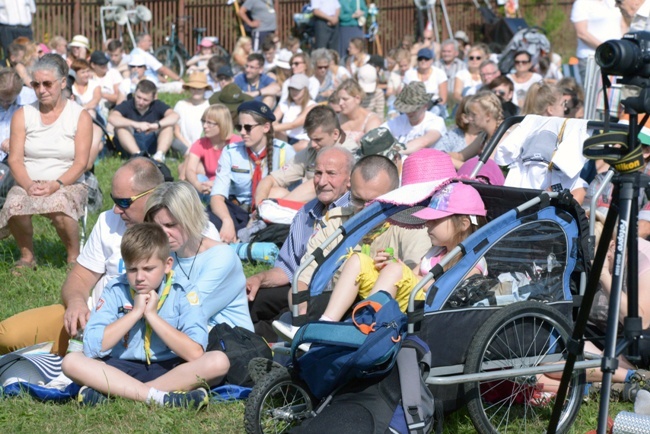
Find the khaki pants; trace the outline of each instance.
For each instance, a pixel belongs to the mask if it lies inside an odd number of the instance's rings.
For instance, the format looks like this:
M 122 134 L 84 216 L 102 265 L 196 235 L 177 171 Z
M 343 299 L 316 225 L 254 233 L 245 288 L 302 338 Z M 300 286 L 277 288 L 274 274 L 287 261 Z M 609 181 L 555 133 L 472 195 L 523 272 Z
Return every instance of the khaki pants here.
M 28 310 L 17 314 L 0 322 L 0 354 L 5 354 L 27 346 L 50 341 L 54 342 L 52 353 L 64 355 L 67 348 L 69 337 L 65 330 L 63 320 L 65 309 L 63 305 L 57 304 Z

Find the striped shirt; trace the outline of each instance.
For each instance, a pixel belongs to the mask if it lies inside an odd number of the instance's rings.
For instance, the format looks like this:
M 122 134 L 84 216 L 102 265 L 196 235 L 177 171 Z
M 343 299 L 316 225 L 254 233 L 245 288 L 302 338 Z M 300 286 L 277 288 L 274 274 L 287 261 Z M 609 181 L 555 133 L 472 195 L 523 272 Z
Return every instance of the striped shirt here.
M 287 276 L 290 282 L 292 281 L 294 274 L 307 250 L 309 239 L 314 231 L 316 225 L 321 224 L 323 218 L 328 210 L 338 207 L 349 205 L 350 194 L 347 192 L 327 207 L 317 199 L 312 200 L 300 209 L 292 221 L 288 238 L 284 243 L 275 262 L 274 267 L 280 268 Z

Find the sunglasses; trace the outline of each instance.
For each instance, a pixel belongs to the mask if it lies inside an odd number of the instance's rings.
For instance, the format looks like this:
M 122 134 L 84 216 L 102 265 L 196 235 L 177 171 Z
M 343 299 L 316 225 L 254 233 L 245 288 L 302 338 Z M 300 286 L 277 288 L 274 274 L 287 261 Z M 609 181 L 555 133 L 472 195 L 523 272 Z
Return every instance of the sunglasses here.
M 528 60 L 515 60 L 514 64 L 524 65 L 530 63 L 530 61 Z
M 501 90 L 495 90 L 494 93 L 499 96 L 502 97 L 504 97 L 506 93 L 505 91 Z
M 482 60 L 482 56 L 468 56 L 468 59 L 471 60 Z
M 417 60 L 419 62 L 431 60 L 431 59 L 424 57 L 418 57 Z
M 317 69 L 322 70 L 328 69 L 330 67 L 327 65 L 323 66 L 317 66 Z
M 38 89 L 42 86 L 46 89 L 51 89 L 58 80 L 54 81 L 45 81 L 41 82 L 33 81 L 31 83 L 31 87 L 34 89 Z
M 111 198 L 116 206 L 124 210 L 128 209 L 132 204 L 136 200 L 152 192 L 154 190 L 153 188 L 148 190 L 137 195 L 133 196 L 129 198 L 115 198 L 111 193 Z
M 216 122 L 210 121 L 206 119 L 202 118 L 200 121 L 201 121 L 201 124 L 204 124 L 209 126 L 212 127 L 216 126 L 217 124 Z
M 297 66 L 302 64 L 305 62 L 293 62 L 292 61 L 291 66 Z
M 238 124 L 236 125 L 235 126 L 236 130 L 240 131 L 240 132 L 244 131 L 249 134 L 250 134 L 253 128 L 262 124 Z

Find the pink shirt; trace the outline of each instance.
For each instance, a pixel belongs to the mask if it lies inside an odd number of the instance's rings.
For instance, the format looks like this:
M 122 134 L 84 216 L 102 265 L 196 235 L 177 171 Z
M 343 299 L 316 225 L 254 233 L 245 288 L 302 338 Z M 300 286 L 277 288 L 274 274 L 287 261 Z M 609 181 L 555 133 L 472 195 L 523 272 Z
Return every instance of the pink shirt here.
M 209 180 L 214 180 L 218 166 L 218 162 L 222 151 L 222 149 L 215 149 L 209 139 L 205 137 L 202 137 L 195 142 L 190 149 L 191 153 L 198 156 L 204 166 L 206 174 Z M 237 135 L 232 135 L 226 142 L 226 146 L 233 143 L 241 142 L 243 139 Z

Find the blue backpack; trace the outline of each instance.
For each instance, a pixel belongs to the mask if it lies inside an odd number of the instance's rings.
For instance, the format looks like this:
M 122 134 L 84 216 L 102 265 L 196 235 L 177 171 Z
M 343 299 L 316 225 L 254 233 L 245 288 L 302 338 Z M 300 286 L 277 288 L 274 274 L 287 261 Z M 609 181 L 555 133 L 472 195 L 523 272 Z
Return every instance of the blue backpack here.
M 398 352 L 406 335 L 407 323 L 407 316 L 400 311 L 398 303 L 386 292 L 380 291 L 355 305 L 351 317 L 344 322 L 326 322 L 320 321 L 307 324 L 299 329 L 293 340 L 291 349 L 294 368 L 316 398 L 323 398 L 353 379 L 370 378 L 387 374 L 395 364 Z M 295 353 L 301 343 L 312 343 L 310 350 L 298 359 Z

